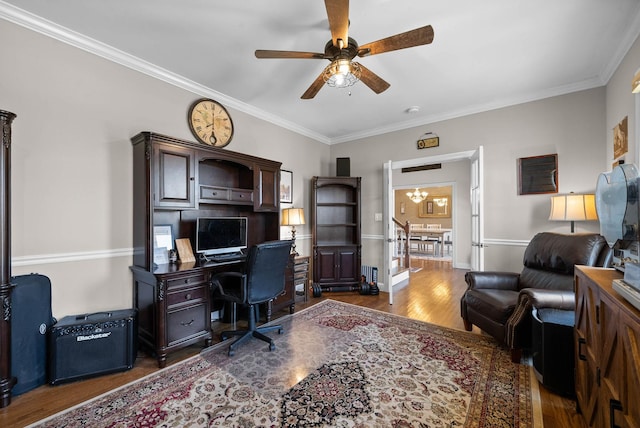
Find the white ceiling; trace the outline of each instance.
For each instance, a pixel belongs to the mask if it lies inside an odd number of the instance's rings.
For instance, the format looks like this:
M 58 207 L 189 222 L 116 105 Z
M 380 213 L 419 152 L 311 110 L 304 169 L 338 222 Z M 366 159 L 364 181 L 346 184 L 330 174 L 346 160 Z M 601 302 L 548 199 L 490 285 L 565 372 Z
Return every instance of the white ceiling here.
M 322 52 L 331 36 L 323 0 L 0 0 L 0 18 L 15 22 L 193 91 L 196 95 L 214 98 L 227 106 L 241 110 L 329 144 L 341 142 L 602 85 L 606 83 L 640 32 L 640 0 L 351 0 L 349 36 L 354 38 L 360 45 L 429 24 L 434 27 L 434 43 L 357 60 L 391 84 L 389 89 L 378 96 L 360 82 L 348 90 L 324 87 L 312 101 L 299 98 L 329 62 L 309 59 L 255 59 L 254 50 L 263 49 Z M 419 106 L 419 113 L 407 113 L 411 106 Z

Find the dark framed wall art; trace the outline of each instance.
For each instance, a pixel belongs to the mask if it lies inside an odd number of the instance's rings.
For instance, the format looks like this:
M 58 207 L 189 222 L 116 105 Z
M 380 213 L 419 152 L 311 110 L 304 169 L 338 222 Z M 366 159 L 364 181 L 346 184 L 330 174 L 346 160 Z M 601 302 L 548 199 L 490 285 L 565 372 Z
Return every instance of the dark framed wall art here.
M 550 154 L 539 156 L 520 158 L 518 160 L 518 195 L 536 194 L 558 193 L 558 175 L 557 154 Z

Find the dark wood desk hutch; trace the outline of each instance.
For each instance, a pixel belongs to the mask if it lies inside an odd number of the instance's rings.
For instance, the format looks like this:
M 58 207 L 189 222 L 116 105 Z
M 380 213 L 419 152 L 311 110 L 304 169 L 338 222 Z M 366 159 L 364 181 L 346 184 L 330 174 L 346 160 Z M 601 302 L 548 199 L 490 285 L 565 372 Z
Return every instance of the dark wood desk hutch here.
M 312 183 L 313 285 L 313 293 L 315 297 L 321 296 L 322 291 L 359 291 L 361 275 L 361 177 L 312 177 Z
M 138 311 L 139 344 L 156 355 L 160 367 L 165 366 L 167 353 L 203 340 L 208 345 L 212 344 L 210 282 L 212 274 L 225 270 L 239 270 L 241 263 L 202 264 L 198 261 L 190 264 L 164 264 L 153 267 L 153 228 L 157 225 L 171 225 L 174 239 L 189 238 L 195 245 L 195 226 L 197 217 L 210 216 L 242 216 L 248 219 L 248 246 L 279 238 L 279 188 L 281 163 L 149 132 L 142 132 L 131 139 L 133 147 L 133 182 L 134 254 L 132 270 L 134 282 L 134 303 Z M 284 305 L 289 301 L 282 295 L 277 304 Z M 293 310 L 295 293 L 291 292 L 291 306 Z
M 8 406 L 11 402 L 11 391 L 16 381 L 11 372 L 11 317 L 12 309 L 11 296 L 13 287 L 11 283 L 11 165 L 11 125 L 16 115 L 8 111 L 0 110 L 0 169 L 0 191 L 2 195 L 2 201 L 0 205 L 0 306 L 2 310 L 0 317 L 0 408 Z

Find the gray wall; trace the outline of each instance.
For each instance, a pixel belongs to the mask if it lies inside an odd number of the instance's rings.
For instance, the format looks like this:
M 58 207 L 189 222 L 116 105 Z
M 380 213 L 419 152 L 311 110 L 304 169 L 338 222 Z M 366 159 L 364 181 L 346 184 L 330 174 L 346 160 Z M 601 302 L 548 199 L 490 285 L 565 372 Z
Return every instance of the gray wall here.
M 186 120 L 188 106 L 201 95 L 189 92 L 0 19 L 0 39 L 13 41 L 3 46 L 0 73 L 0 108 L 18 114 L 13 124 L 12 163 L 12 239 L 13 275 L 36 272 L 50 276 L 53 284 L 53 312 L 56 317 L 79 313 L 132 307 L 132 282 L 130 273 L 132 238 L 132 151 L 130 138 L 141 131 L 152 131 L 193 141 Z M 293 171 L 294 206 L 307 206 L 310 180 L 313 175 L 328 175 L 330 165 L 329 146 L 229 108 L 235 127 L 234 139 L 227 149 L 281 161 L 283 169 Z M 309 255 L 309 226 L 298 227 L 298 248 Z M 282 228 L 281 235 L 287 238 L 290 228 Z
M 128 268 L 131 262 L 132 214 L 132 170 L 130 138 L 143 129 L 192 140 L 186 121 L 187 107 L 200 96 L 0 19 L 0 39 L 13 41 L 3 45 L 3 65 L 0 69 L 0 108 L 18 114 L 13 127 L 12 164 L 12 240 L 13 274 L 40 272 L 51 277 L 53 284 L 53 310 L 56 317 L 77 313 L 128 307 L 132 304 L 131 277 Z M 334 175 L 336 157 L 351 157 L 351 175 L 363 177 L 363 262 L 382 267 L 382 222 L 374 221 L 374 214 L 382 212 L 382 162 L 402 160 L 474 149 L 481 145 L 485 148 L 485 186 L 486 238 L 495 242 L 514 245 L 491 245 L 487 250 L 487 268 L 520 269 L 522 245 L 538 231 L 549 230 L 568 233 L 569 224 L 548 222 L 549 196 L 517 196 L 516 161 L 521 157 L 558 153 L 560 193 L 594 191 L 598 173 L 612 168 L 612 128 L 625 116 L 629 117 L 630 152 L 626 162 L 637 162 L 636 138 L 636 98 L 630 92 L 631 78 L 640 65 L 640 44 L 637 40 L 607 86 L 331 146 L 326 145 L 230 108 L 237 131 L 228 149 L 282 161 L 283 168 L 294 172 L 294 205 L 310 209 L 309 179 L 315 175 Z M 468 162 L 455 162 L 436 172 L 394 174 L 396 185 L 450 184 L 454 186 L 454 227 L 456 231 L 456 264 L 462 268 L 469 263 L 470 233 L 468 192 L 469 184 Z M 423 150 L 416 149 L 416 140 L 427 131 L 440 136 L 440 147 Z M 309 225 L 298 227 L 298 249 L 309 255 Z M 578 223 L 578 231 L 598 231 L 598 223 Z
M 605 124 L 606 89 L 602 87 L 468 116 L 424 126 L 332 146 L 331 157 L 352 157 L 351 174 L 363 176 L 363 230 L 369 240 L 377 242 L 383 234 L 382 223 L 373 221 L 373 213 L 382 211 L 382 163 L 387 160 L 397 161 L 471 150 L 483 145 L 485 157 L 485 237 L 490 240 L 526 242 L 536 233 L 542 231 L 569 232 L 569 224 L 548 221 L 551 195 L 517 195 L 517 160 L 522 157 L 558 153 L 559 193 L 580 192 L 594 192 L 599 173 L 606 169 L 607 150 Z M 442 165 L 444 169 L 404 174 L 394 174 L 394 184 L 417 184 L 454 182 L 456 190 L 454 216 L 457 220 L 454 265 L 468 268 L 470 261 L 470 216 L 468 203 L 469 175 L 468 161 Z M 513 256 L 515 250 L 506 244 L 487 248 L 487 268 L 521 269 L 521 256 Z M 440 147 L 417 150 L 416 140 L 426 132 L 433 132 L 440 137 Z M 377 244 L 363 249 L 363 256 L 367 263 L 382 266 L 382 257 Z M 584 223 L 577 224 L 578 231 L 599 231 L 598 223 Z

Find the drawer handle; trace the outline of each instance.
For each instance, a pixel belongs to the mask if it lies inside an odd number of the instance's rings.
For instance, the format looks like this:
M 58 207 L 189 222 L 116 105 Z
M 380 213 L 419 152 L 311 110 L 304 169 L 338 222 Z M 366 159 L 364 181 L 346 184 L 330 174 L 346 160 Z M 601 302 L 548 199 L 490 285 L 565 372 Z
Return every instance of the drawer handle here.
M 583 354 L 582 349 L 582 345 L 586 345 L 586 339 L 580 338 L 578 340 L 578 358 L 583 361 L 586 361 L 587 359 L 585 355 Z
M 184 283 L 187 284 L 190 282 L 190 279 L 186 278 L 188 279 L 184 279 Z
M 216 196 L 217 194 L 217 192 L 212 192 L 212 196 Z
M 618 411 L 622 412 L 623 410 L 622 404 L 619 400 L 615 400 L 611 399 L 609 405 L 610 424 L 608 425 L 612 428 L 620 428 L 620 426 L 615 424 L 615 412 Z
M 192 296 L 190 293 L 187 293 L 185 296 L 185 300 L 190 300 Z
M 239 197 L 242 198 L 245 196 L 242 194 L 240 194 Z
M 192 319 L 192 320 L 186 323 L 185 322 L 181 322 L 181 325 L 187 327 L 185 326 L 190 326 L 196 321 Z

